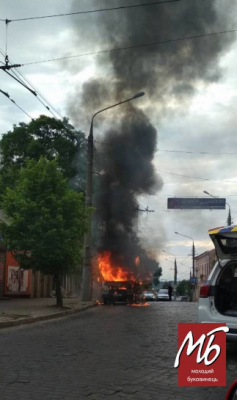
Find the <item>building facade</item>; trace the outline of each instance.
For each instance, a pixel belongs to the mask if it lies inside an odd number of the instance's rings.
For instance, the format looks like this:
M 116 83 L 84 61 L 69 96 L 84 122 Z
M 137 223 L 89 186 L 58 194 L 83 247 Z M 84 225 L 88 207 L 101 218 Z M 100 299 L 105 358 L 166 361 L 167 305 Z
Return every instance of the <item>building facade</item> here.
M 199 299 L 200 289 L 204 282 L 206 282 L 211 271 L 215 264 L 217 259 L 215 249 L 211 249 L 213 250 L 207 251 L 195 257 L 195 269 L 196 277 L 198 278 L 198 282 L 195 289 L 195 300 L 198 301 Z
M 8 296 L 9 297 L 26 297 L 43 298 L 52 297 L 53 293 L 55 290 L 55 285 L 54 278 L 49 275 L 44 275 L 39 271 L 25 270 L 21 270 L 17 261 L 10 252 L 0 246 L 0 297 Z M 74 296 L 78 296 L 80 293 L 81 280 L 79 275 L 62 276 L 62 292 L 65 297 Z

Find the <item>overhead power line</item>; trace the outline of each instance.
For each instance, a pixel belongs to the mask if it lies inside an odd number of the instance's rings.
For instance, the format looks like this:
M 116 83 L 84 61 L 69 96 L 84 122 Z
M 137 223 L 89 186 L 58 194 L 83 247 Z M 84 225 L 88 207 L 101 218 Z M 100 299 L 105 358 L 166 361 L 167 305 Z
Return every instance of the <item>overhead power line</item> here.
M 33 120 L 33 118 L 25 111 L 12 99 L 10 98 L 9 94 L 5 92 L 0 89 L 0 93 L 1 93 L 6 97 L 18 108 L 31 119 Z
M 176 153 L 192 154 L 209 155 L 237 155 L 237 152 L 208 152 L 202 151 L 198 152 L 186 150 L 172 150 L 162 149 L 158 149 L 157 152 L 161 152 Z M 95 143 L 105 145 L 111 146 L 112 144 L 104 142 L 96 141 L 95 139 Z
M 41 104 L 56 118 L 58 117 L 54 114 L 56 113 L 62 120 L 63 118 L 57 111 L 48 101 L 39 91 L 17 68 L 13 68 L 16 70 L 11 70 L 12 76 L 8 71 L 4 71 L 10 76 L 17 81 L 34 95 Z M 3 56 L 4 57 L 5 55 L 2 49 L 0 47 L 0 52 Z M 11 66 L 13 62 L 9 60 Z M 43 101 L 39 98 L 40 96 L 43 100 Z M 22 77 L 23 79 L 20 78 Z
M 59 17 L 71 16 L 78 15 L 82 15 L 96 13 L 121 10 L 128 9 L 138 8 L 150 6 L 156 6 L 162 4 L 171 3 L 175 3 L 180 2 L 185 0 L 160 0 L 162 1 L 157 1 L 141 4 L 114 7 L 99 9 L 84 11 L 80 11 L 68 13 L 55 14 L 42 16 L 37 16 L 21 18 L 13 19 L 1 19 L 1 21 L 6 22 L 6 21 L 11 22 L 18 22 L 30 20 L 45 19 Z
M 161 173 L 167 174 L 175 176 L 188 178 L 196 180 L 207 181 L 219 182 L 226 183 L 237 183 L 237 181 L 220 180 L 210 179 L 212 178 L 206 178 L 194 177 L 186 175 L 178 174 L 171 172 L 169 172 L 161 170 L 156 169 L 156 171 L 160 172 Z
M 162 152 L 175 153 L 194 154 L 207 155 L 237 155 L 237 152 L 226 153 L 218 152 L 206 152 L 202 151 L 198 152 L 192 151 L 176 150 L 166 150 L 158 149 L 158 152 Z
M 96 55 L 119 51 L 123 51 L 128 50 L 141 48 L 155 46 L 177 42 L 198 39 L 206 37 L 209 37 L 218 35 L 237 32 L 237 29 L 231 29 L 233 30 L 228 30 L 209 33 L 203 34 L 184 37 L 179 38 L 153 42 L 147 43 L 128 46 L 120 47 L 109 49 L 107 49 L 95 52 L 85 53 L 76 55 L 68 56 L 45 60 L 26 63 L 21 64 L 21 66 L 25 66 L 50 62 L 59 61 L 67 59 L 79 58 L 79 57 Z

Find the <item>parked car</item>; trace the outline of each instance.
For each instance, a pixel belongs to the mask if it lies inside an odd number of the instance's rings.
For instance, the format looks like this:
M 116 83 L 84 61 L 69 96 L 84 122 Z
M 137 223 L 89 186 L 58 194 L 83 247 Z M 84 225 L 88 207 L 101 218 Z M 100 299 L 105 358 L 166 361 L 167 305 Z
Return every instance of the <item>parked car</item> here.
M 213 268 L 207 280 L 200 290 L 200 295 L 198 313 L 198 321 L 202 323 L 225 323 L 229 327 L 229 331 L 226 336 L 228 340 L 237 340 L 237 226 L 231 226 L 223 228 L 217 228 L 209 231 L 209 234 L 213 242 L 219 259 Z
M 147 292 L 143 292 L 141 298 L 143 299 L 141 300 L 151 301 L 155 301 L 156 299 L 156 293 L 155 293 L 151 291 L 145 291 Z
M 188 302 L 188 296 L 181 296 L 180 301 L 183 302 Z
M 168 289 L 160 289 L 158 292 L 157 297 L 157 301 L 169 301 L 169 298 Z

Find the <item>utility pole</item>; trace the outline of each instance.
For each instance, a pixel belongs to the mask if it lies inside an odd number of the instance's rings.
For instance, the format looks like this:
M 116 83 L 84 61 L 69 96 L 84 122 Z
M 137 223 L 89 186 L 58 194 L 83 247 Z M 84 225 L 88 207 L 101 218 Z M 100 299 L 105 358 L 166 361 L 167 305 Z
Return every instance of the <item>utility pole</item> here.
M 82 300 L 87 301 L 91 300 L 92 289 L 91 284 L 92 284 L 91 279 L 91 267 L 92 269 L 91 262 L 91 223 L 88 230 L 89 231 L 85 234 L 84 241 L 84 252 L 83 273 Z M 93 132 L 93 121 L 90 128 L 90 132 L 87 143 L 87 175 L 86 196 L 86 200 L 85 204 L 87 208 L 92 206 L 92 188 L 93 166 L 94 145 Z
M 194 240 L 193 242 L 193 253 L 192 251 L 193 255 L 193 278 L 195 278 L 195 249 Z M 196 284 L 197 283 L 194 283 L 193 298 L 193 303 L 195 300 Z
M 227 221 L 227 225 L 230 226 L 232 225 L 231 210 L 229 206 L 229 211 Z
M 192 240 L 193 244 L 192 249 L 192 260 L 193 264 L 192 266 L 192 270 L 193 280 L 195 277 L 195 247 L 194 240 L 193 238 L 186 235 L 184 235 L 178 232 L 175 232 L 175 234 L 177 234 L 181 236 L 185 237 Z M 195 291 L 196 285 L 197 284 L 193 283 L 192 296 L 193 297 L 192 301 L 195 301 Z
M 175 286 L 174 299 L 176 302 L 177 294 L 177 262 L 175 257 L 174 268 L 174 284 Z

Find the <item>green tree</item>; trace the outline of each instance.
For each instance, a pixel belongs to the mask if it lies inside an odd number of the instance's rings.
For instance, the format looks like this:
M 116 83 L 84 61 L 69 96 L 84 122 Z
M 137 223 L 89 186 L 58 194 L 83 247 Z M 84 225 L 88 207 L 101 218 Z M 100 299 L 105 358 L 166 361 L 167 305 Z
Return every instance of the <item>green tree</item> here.
M 50 161 L 42 157 L 39 161 L 31 160 L 26 160 L 26 167 L 20 170 L 17 183 L 15 189 L 8 188 L 3 196 L 2 205 L 3 212 L 8 218 L 7 223 L 1 222 L 0 227 L 5 244 L 19 262 L 21 268 L 37 270 L 45 274 L 55 275 L 56 284 L 57 306 L 63 306 L 61 290 L 61 275 L 73 272 L 81 261 L 82 245 L 82 240 L 86 227 L 83 195 L 68 188 L 68 183 L 60 169 L 56 160 Z
M 78 191 L 84 190 L 85 182 L 86 162 L 85 137 L 82 132 L 78 132 L 71 126 L 66 118 L 62 121 L 42 115 L 28 124 L 21 123 L 3 136 L 0 142 L 1 153 L 0 162 L 0 196 L 3 195 L 7 187 L 13 188 L 18 180 L 20 170 L 26 166 L 26 161 L 28 158 L 38 161 L 42 155 L 49 160 L 53 160 L 57 158 L 59 167 L 65 177 L 69 179 L 69 183 L 72 188 Z
M 190 282 L 187 280 L 183 280 L 178 284 L 177 289 L 177 295 L 180 296 L 188 295 L 188 297 L 191 293 L 190 288 Z

